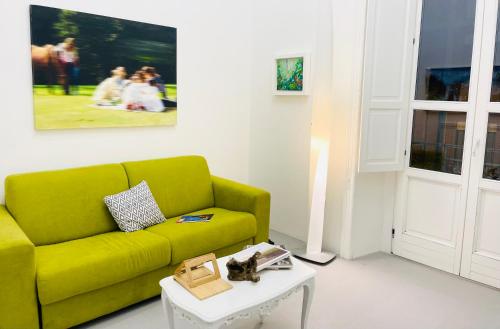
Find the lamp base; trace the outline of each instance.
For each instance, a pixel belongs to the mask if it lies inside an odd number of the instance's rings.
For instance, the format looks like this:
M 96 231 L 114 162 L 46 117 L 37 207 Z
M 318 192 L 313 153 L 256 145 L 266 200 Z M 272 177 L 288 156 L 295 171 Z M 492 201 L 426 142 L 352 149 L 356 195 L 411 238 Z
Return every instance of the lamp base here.
M 330 263 L 335 259 L 337 255 L 332 253 L 326 252 L 313 253 L 309 253 L 308 254 L 306 250 L 298 250 L 293 252 L 293 254 L 296 258 L 319 265 L 326 265 Z

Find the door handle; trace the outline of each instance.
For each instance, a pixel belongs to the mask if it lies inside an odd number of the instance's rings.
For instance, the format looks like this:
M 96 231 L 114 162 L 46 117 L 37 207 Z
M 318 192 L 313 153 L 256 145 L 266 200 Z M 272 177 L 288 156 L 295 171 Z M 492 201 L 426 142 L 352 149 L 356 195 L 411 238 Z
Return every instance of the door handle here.
M 477 153 L 479 149 L 481 141 L 479 140 L 481 139 L 476 139 L 476 140 L 473 147 L 472 156 L 475 157 L 477 156 Z

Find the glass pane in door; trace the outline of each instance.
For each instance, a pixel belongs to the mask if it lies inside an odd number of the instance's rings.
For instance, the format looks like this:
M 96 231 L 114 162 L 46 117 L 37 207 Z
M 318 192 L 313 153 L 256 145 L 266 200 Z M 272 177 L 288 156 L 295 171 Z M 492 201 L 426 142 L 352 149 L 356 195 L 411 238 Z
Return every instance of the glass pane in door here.
M 419 50 L 415 92 L 415 100 L 454 101 L 468 101 L 474 29 L 476 0 L 423 0 Z
M 497 17 L 496 35 L 495 44 L 495 51 L 493 69 L 492 79 L 491 94 L 490 98 L 491 102 L 500 102 L 500 32 L 499 34 L 500 26 L 500 7 L 499 5 L 498 10 L 499 15 Z M 491 119 L 491 114 L 490 117 Z
M 466 116 L 465 112 L 436 111 L 428 110 L 415 110 L 414 112 L 411 145 L 410 162 L 411 167 L 442 172 L 454 174 L 461 174 L 463 152 L 465 132 Z
M 496 113 L 490 113 L 489 115 L 487 131 L 486 142 L 485 155 L 483 169 L 483 178 L 496 180 L 500 180 L 500 114 Z

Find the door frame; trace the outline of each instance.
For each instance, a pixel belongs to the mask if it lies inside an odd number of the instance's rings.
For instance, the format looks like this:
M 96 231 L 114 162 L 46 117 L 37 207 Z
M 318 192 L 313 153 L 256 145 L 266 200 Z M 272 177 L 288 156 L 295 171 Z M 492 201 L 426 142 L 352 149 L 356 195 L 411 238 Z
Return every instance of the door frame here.
M 396 194 L 394 226 L 394 234 L 392 248 L 393 253 L 454 273 L 459 275 L 461 262 L 463 233 L 467 201 L 467 193 L 469 180 L 472 140 L 474 132 L 475 112 L 477 96 L 477 87 L 479 79 L 479 67 L 480 63 L 484 5 L 484 0 L 476 0 L 476 6 L 471 63 L 471 69 L 468 102 L 428 101 L 415 100 L 416 80 L 417 75 L 423 0 L 417 0 L 417 12 L 412 63 L 411 83 L 408 120 L 406 139 L 405 166 L 403 171 L 398 174 Z M 466 113 L 466 122 L 461 175 L 438 172 L 410 167 L 410 154 L 414 110 L 454 111 Z M 446 245 L 441 241 L 427 237 L 417 236 L 407 234 L 405 226 L 406 221 L 407 197 L 410 178 L 435 182 L 445 185 L 455 186 L 459 194 L 455 209 L 455 213 L 453 233 L 454 237 L 454 245 Z M 419 256 L 403 250 L 400 245 L 402 242 L 412 246 L 420 244 L 424 247 L 419 249 Z M 446 266 L 442 264 L 442 259 L 452 257 L 452 266 Z M 450 255 L 449 247 L 454 248 L 454 255 Z
M 477 243 L 478 235 L 481 229 L 479 204 L 481 200 L 480 192 L 491 192 L 500 194 L 500 181 L 483 178 L 483 169 L 486 147 L 486 140 L 488 128 L 489 113 L 500 113 L 500 102 L 490 102 L 496 41 L 497 29 L 498 10 L 500 4 L 498 0 L 485 0 L 483 33 L 482 38 L 482 50 L 479 82 L 478 87 L 478 99 L 477 97 L 474 143 L 471 159 L 471 168 L 464 233 L 462 260 L 460 275 L 478 281 L 495 286 L 500 288 L 500 278 L 495 278 L 485 275 L 484 272 L 493 272 L 500 273 L 500 257 L 484 251 L 477 250 Z M 479 269 L 476 273 L 473 268 Z

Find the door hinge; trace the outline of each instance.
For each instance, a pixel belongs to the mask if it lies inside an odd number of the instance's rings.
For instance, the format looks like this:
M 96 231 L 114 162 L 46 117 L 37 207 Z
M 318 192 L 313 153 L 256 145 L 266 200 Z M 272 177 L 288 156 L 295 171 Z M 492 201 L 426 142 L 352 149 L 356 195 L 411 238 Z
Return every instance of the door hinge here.
M 416 40 L 414 37 L 412 40 L 412 44 L 415 45 Z
M 407 151 L 405 149 L 404 151 L 404 156 L 408 155 L 407 154 Z
M 396 229 L 392 228 L 392 238 L 396 237 L 395 236 L 395 230 Z

